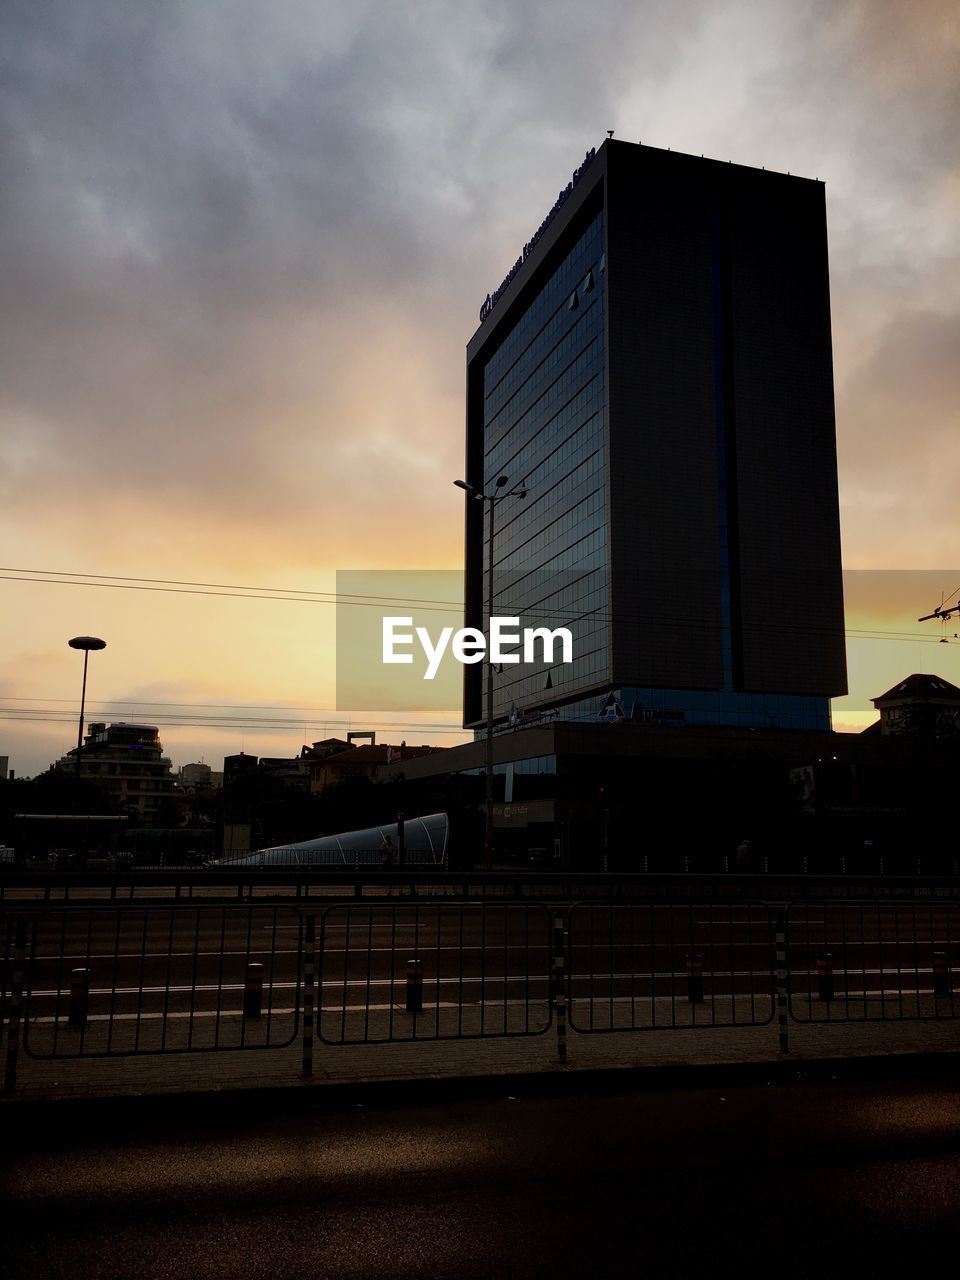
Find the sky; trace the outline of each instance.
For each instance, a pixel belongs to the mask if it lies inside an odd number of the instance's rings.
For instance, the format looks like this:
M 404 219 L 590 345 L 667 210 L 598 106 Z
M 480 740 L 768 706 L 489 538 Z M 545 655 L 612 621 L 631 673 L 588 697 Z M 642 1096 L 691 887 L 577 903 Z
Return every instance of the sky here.
M 225 753 L 294 754 L 304 741 L 371 727 L 390 740 L 462 741 L 457 715 L 411 710 L 406 717 L 335 711 L 333 605 L 289 593 L 331 593 L 336 569 L 458 569 L 462 563 L 462 494 L 464 351 L 485 295 L 497 285 L 584 155 L 613 129 L 618 138 L 822 178 L 827 190 L 844 566 L 860 574 L 849 608 L 851 696 L 834 702 L 834 727 L 855 731 L 874 719 L 868 701 L 912 671 L 935 671 L 960 685 L 960 642 L 934 650 L 940 632 L 915 620 L 960 586 L 955 507 L 960 478 L 960 307 L 956 228 L 960 219 L 960 11 L 952 0 L 555 0 L 551 3 L 324 0 L 6 0 L 0 11 L 0 279 L 0 751 L 19 775 L 37 773 L 74 743 L 81 657 L 65 643 L 74 634 L 102 635 L 109 647 L 90 658 L 89 715 L 156 723 L 175 765 L 202 758 L 217 768 Z M 892 581 L 876 570 L 925 570 L 922 598 Z M 129 581 L 94 587 L 90 575 Z

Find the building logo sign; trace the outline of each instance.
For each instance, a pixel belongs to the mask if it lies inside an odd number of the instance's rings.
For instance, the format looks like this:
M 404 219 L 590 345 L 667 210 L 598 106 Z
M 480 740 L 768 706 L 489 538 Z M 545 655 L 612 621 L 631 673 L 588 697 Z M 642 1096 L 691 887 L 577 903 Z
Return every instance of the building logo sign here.
M 488 294 L 480 309 L 479 319 L 483 323 L 533 250 L 536 245 L 573 191 L 585 171 L 597 154 L 595 148 L 591 148 L 586 154 L 583 162 L 573 173 L 571 180 L 558 196 L 553 206 L 530 240 L 524 245 L 522 253 L 513 265 L 500 285 L 492 294 Z

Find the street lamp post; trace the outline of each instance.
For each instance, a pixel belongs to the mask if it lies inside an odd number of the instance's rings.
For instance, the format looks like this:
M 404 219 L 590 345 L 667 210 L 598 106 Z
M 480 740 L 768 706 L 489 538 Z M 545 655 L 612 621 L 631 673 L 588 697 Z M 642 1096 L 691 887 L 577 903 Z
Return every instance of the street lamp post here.
M 487 618 L 488 634 L 493 614 L 494 588 L 493 584 L 495 507 L 497 502 L 507 497 L 526 498 L 526 490 L 521 483 L 508 490 L 509 478 L 504 474 L 496 479 L 493 493 L 485 494 L 463 480 L 455 480 L 454 484 L 476 500 L 487 504 L 488 513 L 487 564 Z M 492 869 L 494 840 L 493 834 L 493 664 L 488 651 L 486 663 L 486 733 L 485 774 L 486 792 L 485 815 L 484 866 L 487 870 Z
M 69 647 L 84 651 L 84 658 L 82 688 L 75 769 L 75 790 L 74 803 L 78 803 L 80 786 L 81 768 L 81 754 L 83 737 L 88 657 L 91 650 L 103 650 L 106 646 L 106 642 L 96 637 L 88 636 L 79 636 L 68 641 Z

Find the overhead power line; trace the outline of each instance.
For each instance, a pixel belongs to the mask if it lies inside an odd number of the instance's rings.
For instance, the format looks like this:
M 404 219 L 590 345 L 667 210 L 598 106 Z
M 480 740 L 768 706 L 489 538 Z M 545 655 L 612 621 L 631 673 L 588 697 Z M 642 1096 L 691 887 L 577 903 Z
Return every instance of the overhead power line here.
M 204 596 L 212 598 L 232 598 L 382 609 L 387 604 L 423 612 L 448 612 L 463 609 L 463 602 L 428 598 L 353 595 L 333 592 L 313 592 L 303 589 L 266 587 L 88 574 L 30 569 L 0 568 L 0 580 L 30 582 L 52 585 L 67 585 Z M 524 610 L 524 617 L 561 625 L 578 621 L 611 622 L 661 625 L 718 626 L 716 617 L 700 618 L 687 614 L 671 616 L 625 612 L 613 614 L 600 610 L 580 612 L 538 609 Z M 793 619 L 784 623 L 755 623 L 742 625 L 744 633 L 771 637 L 802 634 L 812 638 L 838 635 L 835 629 L 814 626 Z M 846 628 L 842 634 L 853 639 L 905 640 L 926 643 L 935 643 L 923 633 L 887 631 L 881 628 Z
M 303 721 L 263 721 L 251 718 L 224 721 L 218 720 L 171 720 L 165 717 L 151 716 L 149 722 L 159 728 L 177 728 L 223 730 L 255 730 L 262 733 L 291 732 L 297 731 L 296 737 L 304 736 L 298 731 L 312 728 L 327 731 L 339 729 L 348 731 L 359 721 L 355 720 L 303 726 Z M 76 725 L 76 717 L 66 714 L 43 714 L 42 710 L 37 713 L 0 711 L 0 720 L 16 723 L 43 723 Z M 449 726 L 433 726 L 397 724 L 382 727 L 408 736 L 412 733 L 469 735 L 469 731 Z
M 161 579 L 129 575 L 110 575 L 30 568 L 12 568 L 0 567 L 0 574 L 27 574 L 48 575 L 56 579 L 90 579 L 84 585 L 96 585 L 100 582 L 111 584 L 130 583 L 132 590 L 136 584 L 149 584 L 187 588 L 208 588 L 226 591 L 279 593 L 283 595 L 308 597 L 331 602 L 366 601 L 410 603 L 407 599 L 382 595 L 328 592 L 306 589 L 267 586 L 261 587 L 248 584 L 231 584 Z M 422 599 L 414 602 L 426 604 L 441 604 L 453 607 L 461 607 L 462 601 Z M 456 572 L 452 570 L 436 570 L 424 572 Z M 26 580 L 47 580 L 27 578 Z
M 166 700 L 132 699 L 121 700 L 100 698 L 89 700 L 87 705 L 104 706 L 164 707 L 181 707 L 201 709 L 244 710 L 257 711 L 278 711 L 316 717 L 324 717 L 342 715 L 343 711 L 332 708 L 298 707 L 288 703 L 273 704 L 197 703 L 190 702 L 184 703 Z M 63 703 L 76 706 L 76 699 L 49 697 L 41 695 L 33 695 L 32 697 L 4 695 L 0 697 L 0 703 L 11 701 L 30 701 Z
M 240 729 L 247 728 L 267 732 L 287 731 L 294 732 L 299 736 L 310 731 L 350 730 L 360 723 L 368 723 L 367 718 L 359 715 L 346 719 L 319 719 L 300 716 L 290 718 L 251 715 L 223 716 L 178 715 L 174 713 L 151 711 L 136 718 L 140 721 L 146 721 L 159 727 Z M 46 707 L 2 707 L 0 711 L 0 719 L 12 722 L 29 723 L 76 723 L 76 714 L 65 709 Z M 384 722 L 373 716 L 381 732 L 408 735 L 412 733 L 433 734 L 462 734 L 466 731 L 448 722 L 435 723 L 411 721 Z M 104 713 L 94 712 L 88 718 L 88 724 Z

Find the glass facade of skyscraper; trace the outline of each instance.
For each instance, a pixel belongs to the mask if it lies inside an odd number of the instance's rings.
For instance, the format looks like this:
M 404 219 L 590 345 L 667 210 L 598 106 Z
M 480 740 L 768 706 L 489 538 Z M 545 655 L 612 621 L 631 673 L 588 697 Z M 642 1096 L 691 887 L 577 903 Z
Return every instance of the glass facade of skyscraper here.
M 569 664 L 504 664 L 494 675 L 494 713 L 499 719 L 546 696 L 562 699 L 596 682 L 608 666 L 608 554 L 604 371 L 604 278 L 602 214 L 597 213 L 502 340 L 484 368 L 484 489 L 491 494 L 500 475 L 526 490 L 526 497 L 505 497 L 497 502 L 494 517 L 494 617 L 519 616 L 524 626 L 569 627 L 574 637 L 574 661 Z M 484 567 L 483 598 L 486 603 L 489 587 Z M 483 536 L 485 548 L 489 527 L 485 523 Z

